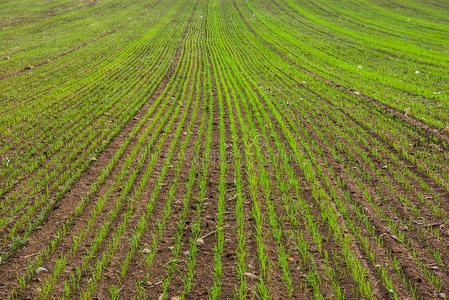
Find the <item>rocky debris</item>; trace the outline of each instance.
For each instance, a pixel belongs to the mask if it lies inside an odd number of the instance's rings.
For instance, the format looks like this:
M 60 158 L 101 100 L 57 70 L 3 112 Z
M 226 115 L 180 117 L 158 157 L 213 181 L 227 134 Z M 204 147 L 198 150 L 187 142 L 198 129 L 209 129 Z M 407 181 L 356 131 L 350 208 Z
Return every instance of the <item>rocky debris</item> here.
M 37 267 L 36 274 L 38 275 L 42 273 L 44 273 L 48 271 L 47 269 L 43 267 L 39 267 L 38 269 Z
M 248 277 L 250 279 L 254 279 L 254 280 L 259 278 L 260 277 L 256 275 L 248 272 L 246 272 L 242 275 Z

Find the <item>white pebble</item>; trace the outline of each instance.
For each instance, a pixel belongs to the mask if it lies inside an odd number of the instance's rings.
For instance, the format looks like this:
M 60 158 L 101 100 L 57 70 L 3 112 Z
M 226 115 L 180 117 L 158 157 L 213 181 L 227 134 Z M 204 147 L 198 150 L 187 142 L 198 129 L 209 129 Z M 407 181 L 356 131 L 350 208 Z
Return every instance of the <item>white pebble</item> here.
M 242 275 L 245 276 L 251 279 L 256 279 L 260 278 L 256 275 L 248 272 L 246 272 Z
M 43 267 L 39 267 L 38 269 L 37 267 L 36 274 L 38 274 L 39 275 L 40 274 L 49 271 L 47 269 Z

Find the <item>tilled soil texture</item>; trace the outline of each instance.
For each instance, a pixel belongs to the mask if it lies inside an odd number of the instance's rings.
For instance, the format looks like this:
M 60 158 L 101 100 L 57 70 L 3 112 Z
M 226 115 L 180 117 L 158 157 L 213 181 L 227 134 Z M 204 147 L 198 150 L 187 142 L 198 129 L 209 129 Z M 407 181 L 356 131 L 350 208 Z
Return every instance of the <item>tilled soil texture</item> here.
M 242 0 L 62 1 L 5 1 L 0 17 L 3 26 L 0 71 L 0 299 L 254 299 L 445 299 L 449 292 L 449 102 L 448 93 L 449 7 L 445 1 L 432 3 L 372 0 L 363 2 L 341 1 Z

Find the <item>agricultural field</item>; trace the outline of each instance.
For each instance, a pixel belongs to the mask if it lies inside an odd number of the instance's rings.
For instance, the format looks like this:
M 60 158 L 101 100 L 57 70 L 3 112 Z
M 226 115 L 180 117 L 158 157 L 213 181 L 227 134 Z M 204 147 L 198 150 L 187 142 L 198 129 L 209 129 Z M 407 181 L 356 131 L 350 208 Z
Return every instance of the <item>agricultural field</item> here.
M 445 299 L 449 297 L 449 0 L 35 0 L 2 0 L 0 10 L 0 299 Z

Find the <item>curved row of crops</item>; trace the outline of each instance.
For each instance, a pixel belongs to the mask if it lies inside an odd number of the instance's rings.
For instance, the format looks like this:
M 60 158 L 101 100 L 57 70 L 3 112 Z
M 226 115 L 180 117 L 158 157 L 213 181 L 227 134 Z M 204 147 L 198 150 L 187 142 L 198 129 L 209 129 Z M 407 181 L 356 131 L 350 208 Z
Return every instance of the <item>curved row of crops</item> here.
M 33 1 L 0 3 L 2 31 L 0 102 L 0 298 L 164 299 L 245 298 L 414 299 L 447 298 L 449 278 L 449 143 L 448 66 L 449 6 L 447 1 L 319 1 L 267 0 Z

